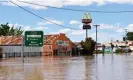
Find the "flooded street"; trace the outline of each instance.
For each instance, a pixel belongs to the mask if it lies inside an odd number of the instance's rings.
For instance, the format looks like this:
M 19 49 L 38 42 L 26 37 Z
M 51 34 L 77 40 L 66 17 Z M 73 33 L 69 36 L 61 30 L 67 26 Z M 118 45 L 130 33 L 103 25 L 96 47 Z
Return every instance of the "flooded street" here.
M 91 57 L 82 56 L 78 57 L 45 57 L 39 57 L 25 58 L 25 60 L 24 65 L 21 60 L 21 58 L 12 58 L 0 60 L 0 80 L 133 80 L 133 56 L 129 55 L 116 55 L 114 54 L 113 56 L 109 54 L 108 54 L 104 56 L 100 55 Z

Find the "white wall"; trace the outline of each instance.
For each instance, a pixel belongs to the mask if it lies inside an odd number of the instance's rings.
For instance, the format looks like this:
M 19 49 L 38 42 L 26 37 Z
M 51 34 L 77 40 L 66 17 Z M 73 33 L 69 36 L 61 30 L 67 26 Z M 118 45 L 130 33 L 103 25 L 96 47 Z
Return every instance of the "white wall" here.
M 133 52 L 133 46 L 129 46 L 129 47 Z
M 2 49 L 2 53 L 7 53 L 20 52 L 22 51 L 22 46 L 0 46 Z M 42 48 L 43 47 L 24 47 L 24 52 L 41 52 Z

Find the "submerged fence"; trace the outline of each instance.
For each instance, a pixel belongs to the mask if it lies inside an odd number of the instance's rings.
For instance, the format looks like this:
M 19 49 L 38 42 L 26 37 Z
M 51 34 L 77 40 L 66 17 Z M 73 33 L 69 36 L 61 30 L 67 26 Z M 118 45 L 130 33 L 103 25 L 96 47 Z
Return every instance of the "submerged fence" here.
M 21 55 L 22 50 L 22 46 L 20 45 L 14 45 L 10 46 L 6 45 L 0 45 L 1 50 L 2 49 L 0 53 L 1 53 L 3 57 L 20 57 Z M 25 47 L 24 45 L 24 57 L 37 56 L 41 56 L 42 54 L 41 55 L 42 49 L 42 47 Z

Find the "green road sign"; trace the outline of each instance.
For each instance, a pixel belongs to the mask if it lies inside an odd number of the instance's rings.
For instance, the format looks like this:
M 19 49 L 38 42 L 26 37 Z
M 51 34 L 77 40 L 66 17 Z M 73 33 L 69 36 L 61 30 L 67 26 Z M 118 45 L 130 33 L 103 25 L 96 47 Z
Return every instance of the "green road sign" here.
M 24 42 L 25 46 L 31 47 L 29 46 L 38 47 L 44 46 L 43 45 L 43 31 L 25 31 Z

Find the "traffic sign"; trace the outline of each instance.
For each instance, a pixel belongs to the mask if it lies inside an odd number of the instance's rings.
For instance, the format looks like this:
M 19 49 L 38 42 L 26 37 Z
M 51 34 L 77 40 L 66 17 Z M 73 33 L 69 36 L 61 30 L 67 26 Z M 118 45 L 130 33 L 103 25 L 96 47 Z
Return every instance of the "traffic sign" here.
M 24 42 L 25 46 L 31 47 L 29 46 L 35 47 L 39 47 L 43 46 L 43 31 L 25 31 Z

